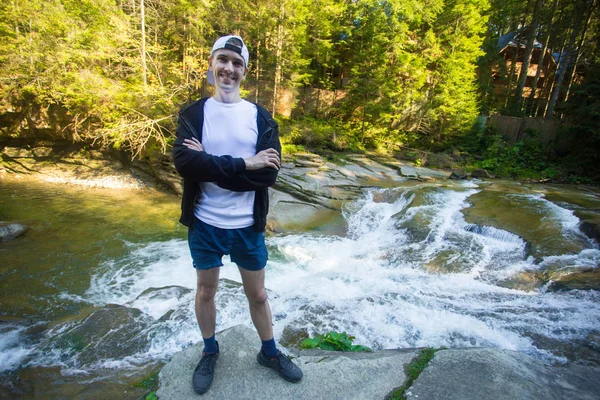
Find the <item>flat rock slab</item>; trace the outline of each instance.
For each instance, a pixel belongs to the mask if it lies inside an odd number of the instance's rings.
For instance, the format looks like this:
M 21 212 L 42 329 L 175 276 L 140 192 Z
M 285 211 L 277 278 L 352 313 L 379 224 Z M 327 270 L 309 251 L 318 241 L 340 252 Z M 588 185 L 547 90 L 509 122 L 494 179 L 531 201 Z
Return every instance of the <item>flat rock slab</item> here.
M 216 368 L 214 381 L 211 388 L 201 399 L 310 399 L 347 400 L 382 399 L 395 388 L 401 386 L 406 379 L 404 368 L 417 354 L 417 350 L 392 350 L 367 353 L 348 353 L 317 351 L 298 351 L 294 360 L 304 372 L 304 380 L 295 384 L 284 381 L 276 372 L 259 365 L 256 359 L 260 341 L 256 332 L 251 328 L 239 325 L 216 334 L 221 352 Z M 187 399 L 196 400 L 200 398 L 193 390 L 192 385 L 192 374 L 200 358 L 202 345 L 198 344 L 175 354 L 170 362 L 164 366 L 159 375 L 159 387 L 157 394 L 160 399 L 179 400 Z
M 445 171 L 435 170 L 423 167 L 418 167 L 408 163 L 404 162 L 395 163 L 400 171 L 402 176 L 410 178 L 413 178 L 425 180 L 429 180 L 448 179 L 451 175 L 451 173 Z
M 467 399 L 513 400 L 517 399 L 522 400 L 598 400 L 600 396 L 600 368 L 580 365 L 550 366 L 519 352 L 491 349 L 460 349 L 438 351 L 434 358 L 413 384 L 406 392 L 407 399 L 469 400 Z

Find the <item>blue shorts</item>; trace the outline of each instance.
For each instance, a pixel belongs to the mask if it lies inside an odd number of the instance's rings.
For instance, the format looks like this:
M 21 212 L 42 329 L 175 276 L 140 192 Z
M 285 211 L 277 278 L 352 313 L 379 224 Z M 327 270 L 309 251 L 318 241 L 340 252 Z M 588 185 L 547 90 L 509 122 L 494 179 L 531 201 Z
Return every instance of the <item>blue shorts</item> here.
M 204 270 L 222 266 L 222 257 L 226 254 L 231 255 L 231 261 L 246 270 L 255 271 L 263 269 L 266 265 L 268 258 L 263 232 L 256 232 L 252 226 L 238 229 L 223 229 L 210 225 L 196 218 L 193 225 L 188 232 L 188 242 L 194 268 Z

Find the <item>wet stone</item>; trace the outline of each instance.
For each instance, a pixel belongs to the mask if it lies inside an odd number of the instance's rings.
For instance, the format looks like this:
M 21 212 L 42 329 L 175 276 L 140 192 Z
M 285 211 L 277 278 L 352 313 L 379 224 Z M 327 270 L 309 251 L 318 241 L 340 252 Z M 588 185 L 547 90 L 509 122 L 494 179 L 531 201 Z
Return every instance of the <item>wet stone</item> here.
M 487 170 L 483 169 L 478 169 L 471 172 L 471 177 L 476 178 L 490 178 L 491 176 Z
M 7 242 L 13 240 L 18 237 L 22 235 L 29 229 L 25 226 L 17 223 L 10 223 L 6 224 L 0 222 L 0 242 Z
M 300 347 L 300 343 L 309 337 L 308 329 L 304 328 L 299 328 L 288 325 L 284 328 L 280 340 L 280 344 L 286 347 L 293 347 L 297 348 Z
M 584 221 L 580 222 L 579 227 L 580 230 L 589 237 L 596 240 L 600 242 L 600 218 L 596 218 L 599 220 L 597 221 Z
M 128 356 L 132 356 L 146 349 L 149 345 L 147 337 L 140 334 L 152 322 L 145 318 L 140 310 L 116 305 L 107 305 L 91 314 L 79 324 L 63 332 L 52 338 L 43 351 L 47 352 L 59 349 L 63 354 L 65 364 L 76 367 L 90 366 L 103 360 L 122 359 Z
M 552 281 L 552 282 L 548 289 L 552 291 L 577 290 L 600 290 L 600 268 L 587 268 L 585 269 L 570 271 L 560 271 L 550 276 Z
M 467 175 L 465 171 L 463 170 L 453 170 L 449 178 L 453 180 L 462 180 L 467 178 Z
M 174 285 L 158 288 L 149 288 L 143 291 L 136 299 L 136 301 L 139 300 L 149 301 L 154 300 L 168 299 L 172 298 L 179 299 L 185 295 L 191 292 L 191 289 L 179 286 Z

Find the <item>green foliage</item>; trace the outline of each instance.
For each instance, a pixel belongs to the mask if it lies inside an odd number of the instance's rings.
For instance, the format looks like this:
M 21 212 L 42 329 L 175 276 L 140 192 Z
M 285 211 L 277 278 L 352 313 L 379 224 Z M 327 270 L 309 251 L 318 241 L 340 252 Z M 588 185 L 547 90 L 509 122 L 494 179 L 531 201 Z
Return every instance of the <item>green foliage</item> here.
M 470 139 L 461 142 L 470 154 L 480 154 L 479 160 L 472 162 L 472 168 L 483 168 L 498 176 L 525 179 L 551 179 L 557 176 L 558 172 L 551 162 L 548 150 L 542 143 L 537 131 L 526 130 L 523 135 L 525 139 L 512 144 L 505 141 L 503 137 L 489 128 L 484 131 L 471 133 Z
M 436 351 L 442 350 L 429 347 L 420 351 L 417 357 L 411 361 L 411 362 L 406 368 L 407 379 L 402 386 L 393 392 L 390 397 L 391 400 L 402 400 L 406 399 L 405 391 L 410 388 L 413 383 L 423 371 L 429 363 L 434 358 Z
M 418 1 L 388 0 L 282 0 L 274 4 L 268 0 L 240 1 L 232 8 L 222 0 L 145 0 L 145 53 L 142 54 L 141 8 L 139 1 L 87 0 L 31 0 L 0 3 L 0 134 L 26 137 L 83 140 L 99 146 L 123 149 L 138 157 L 166 151 L 174 137 L 176 115 L 181 106 L 211 92 L 204 82 L 211 43 L 219 35 L 232 32 L 242 34 L 251 52 L 250 69 L 243 95 L 274 112 L 294 116 L 281 121 L 282 141 L 286 144 L 335 151 L 392 151 L 407 145 L 436 151 L 449 149 L 457 140 L 467 137 L 478 113 L 510 108 L 510 91 L 494 91 L 495 78 L 508 82 L 511 73 L 496 46 L 498 37 L 532 20 L 532 9 L 525 2 L 513 0 L 438 0 Z M 585 13 L 591 17 L 587 36 L 581 31 L 577 40 L 582 46 L 575 84 L 585 77 L 579 86 L 573 86 L 567 104 L 557 108 L 575 127 L 565 135 L 580 146 L 561 146 L 571 153 L 558 155 L 573 172 L 598 174 L 597 127 L 598 48 L 589 33 L 599 30 L 598 7 Z M 511 146 L 490 139 L 490 143 L 472 146 L 490 168 L 509 176 L 551 172 L 534 142 Z M 549 23 L 552 2 L 545 2 L 541 15 L 540 43 L 547 33 L 552 38 L 550 49 L 557 50 L 567 39 L 578 11 L 592 5 L 588 0 L 561 3 L 561 23 Z M 5 114 L 15 121 L 3 123 Z M 143 55 L 147 65 L 143 75 Z
M 157 400 L 159 399 L 155 391 L 153 391 L 146 395 L 145 400 Z
M 139 382 L 134 385 L 137 387 L 146 388 L 148 389 L 153 388 L 157 385 L 158 381 L 158 379 L 159 371 L 154 372 Z
M 282 144 L 282 152 L 284 155 L 287 154 L 303 153 L 307 153 L 306 149 L 302 145 L 288 144 Z
M 413 360 L 408 366 L 407 371 L 408 378 L 414 380 L 418 377 L 428 364 L 433 358 L 438 349 L 429 347 L 422 350 L 416 359 L 417 360 Z
M 334 351 L 348 351 L 352 352 L 371 351 L 370 348 L 360 345 L 353 345 L 354 336 L 350 336 L 345 332 L 340 333 L 331 331 L 324 335 L 320 334 L 313 338 L 305 339 L 300 345 L 301 348 L 308 349 L 314 349 L 318 348 L 323 350 Z
M 342 128 L 334 121 L 324 121 L 308 117 L 296 119 L 280 119 L 280 129 L 281 141 L 285 144 L 301 146 L 303 148 L 324 149 L 328 149 L 336 151 L 354 149 L 351 140 Z
M 569 102 L 558 110 L 566 113 L 569 117 L 567 127 L 561 133 L 562 139 L 557 150 L 558 156 L 564 168 L 571 175 L 586 175 L 600 180 L 600 61 L 595 64 L 590 70 L 587 79 L 573 89 L 573 94 Z

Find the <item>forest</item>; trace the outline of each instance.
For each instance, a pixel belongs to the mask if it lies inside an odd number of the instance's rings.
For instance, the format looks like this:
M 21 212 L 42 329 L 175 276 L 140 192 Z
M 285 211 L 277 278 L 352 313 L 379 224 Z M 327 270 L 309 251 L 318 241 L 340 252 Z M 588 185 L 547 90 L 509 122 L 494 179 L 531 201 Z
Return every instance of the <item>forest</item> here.
M 266 106 L 279 121 L 284 149 L 320 151 L 370 151 L 406 154 L 415 149 L 449 154 L 468 167 L 486 168 L 499 176 L 551 179 L 563 182 L 591 182 L 600 180 L 600 16 L 598 0 L 244 0 L 234 3 L 217 0 L 6 0 L 0 6 L 0 140 L 67 140 L 105 149 L 116 148 L 136 159 L 170 153 L 180 107 L 212 92 L 205 79 L 210 49 L 215 39 L 227 33 L 241 34 L 250 50 L 250 71 L 243 88 L 243 97 Z M 510 142 L 496 127 L 481 122 L 494 115 L 548 121 L 559 128 L 552 141 L 541 141 L 542 132 L 530 128 Z

